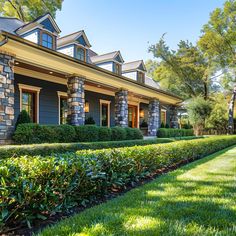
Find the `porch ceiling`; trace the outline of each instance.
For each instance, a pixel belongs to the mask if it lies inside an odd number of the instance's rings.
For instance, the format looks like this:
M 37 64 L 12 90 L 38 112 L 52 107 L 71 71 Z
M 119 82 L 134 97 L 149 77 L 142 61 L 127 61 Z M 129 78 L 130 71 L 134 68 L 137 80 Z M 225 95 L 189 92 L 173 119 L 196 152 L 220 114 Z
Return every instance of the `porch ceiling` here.
M 64 82 L 66 85 L 66 76 L 75 74 L 86 78 L 87 83 L 98 85 L 105 86 L 110 90 L 114 89 L 114 91 L 118 89 L 123 88 L 136 95 L 136 96 L 148 98 L 156 98 L 163 102 L 171 104 L 179 104 L 182 100 L 178 97 L 170 94 L 161 90 L 156 89 L 149 86 L 140 84 L 132 80 L 122 76 L 118 76 L 110 72 L 87 63 L 82 62 L 60 53 L 42 47 L 23 39 L 7 33 L 2 33 L 8 37 L 8 42 L 1 47 L 0 49 L 3 53 L 5 52 L 14 55 L 19 64 L 15 68 L 15 72 L 22 74 L 31 71 L 30 76 L 34 74 L 38 76 L 43 73 L 48 79 L 53 79 L 54 82 L 59 83 Z

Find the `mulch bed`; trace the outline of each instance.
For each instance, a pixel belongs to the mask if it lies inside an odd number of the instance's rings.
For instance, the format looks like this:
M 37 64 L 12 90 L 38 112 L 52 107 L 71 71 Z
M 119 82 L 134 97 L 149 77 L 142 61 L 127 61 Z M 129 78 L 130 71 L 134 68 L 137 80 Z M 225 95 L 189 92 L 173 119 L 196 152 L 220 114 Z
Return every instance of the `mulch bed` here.
M 118 189 L 114 189 L 109 193 L 101 197 L 96 199 L 95 201 L 91 201 L 88 206 L 81 206 L 75 207 L 71 209 L 64 213 L 58 213 L 49 217 L 48 219 L 44 220 L 39 220 L 35 221 L 33 226 L 31 227 L 33 228 L 28 228 L 27 225 L 14 225 L 10 226 L 10 228 L 3 232 L 0 232 L 0 236 L 10 236 L 14 235 L 21 236 L 32 236 L 34 232 L 35 233 L 39 232 L 40 231 L 47 226 L 55 224 L 61 220 L 65 219 L 83 211 L 94 206 L 104 203 L 110 200 L 123 195 L 127 192 L 135 188 L 143 185 L 147 183 L 152 181 L 161 175 L 165 174 L 191 162 L 197 159 L 192 159 L 190 160 L 185 160 L 171 166 L 157 170 L 155 173 L 139 181 L 128 185 L 123 189 L 122 190 Z

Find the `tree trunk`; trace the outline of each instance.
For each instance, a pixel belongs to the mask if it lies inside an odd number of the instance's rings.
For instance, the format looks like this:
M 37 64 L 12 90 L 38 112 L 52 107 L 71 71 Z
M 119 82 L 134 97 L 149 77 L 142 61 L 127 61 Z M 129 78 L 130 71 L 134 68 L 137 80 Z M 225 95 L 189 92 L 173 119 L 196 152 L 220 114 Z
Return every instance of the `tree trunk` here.
M 232 94 L 229 106 L 229 117 L 228 128 L 228 132 L 229 134 L 233 134 L 234 130 L 234 104 L 236 96 L 236 86 L 233 91 L 233 94 Z

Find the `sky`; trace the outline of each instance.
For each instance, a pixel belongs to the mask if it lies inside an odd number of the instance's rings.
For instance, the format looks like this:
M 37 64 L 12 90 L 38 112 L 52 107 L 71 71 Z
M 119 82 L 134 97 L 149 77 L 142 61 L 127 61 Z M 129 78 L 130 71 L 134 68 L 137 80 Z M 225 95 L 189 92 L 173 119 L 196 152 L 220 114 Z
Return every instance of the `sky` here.
M 56 20 L 62 32 L 61 36 L 84 29 L 89 40 L 93 50 L 99 54 L 120 50 L 123 58 L 126 62 L 141 59 L 145 61 L 153 58 L 152 54 L 148 52 L 148 47 L 153 44 L 157 43 L 162 35 L 166 33 L 165 37 L 166 41 L 170 48 L 176 49 L 177 45 L 180 40 L 188 40 L 195 43 L 200 35 L 202 26 L 208 21 L 210 12 L 218 7 L 222 7 L 224 0 L 82 0 L 64 0 L 61 11 L 57 11 Z

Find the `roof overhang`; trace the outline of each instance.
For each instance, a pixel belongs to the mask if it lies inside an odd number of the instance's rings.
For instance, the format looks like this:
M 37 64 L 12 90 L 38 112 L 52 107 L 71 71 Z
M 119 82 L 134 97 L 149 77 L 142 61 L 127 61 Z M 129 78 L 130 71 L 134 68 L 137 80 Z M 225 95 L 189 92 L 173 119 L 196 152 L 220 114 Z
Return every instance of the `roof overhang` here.
M 8 39 L 7 43 L 0 47 L 1 53 L 8 53 L 14 55 L 16 59 L 25 63 L 61 73 L 65 75 L 76 75 L 81 76 L 91 81 L 108 85 L 112 85 L 114 87 L 118 89 L 124 88 L 129 91 L 134 91 L 138 94 L 147 96 L 151 99 L 156 98 L 163 102 L 170 104 L 179 104 L 183 100 L 177 96 L 159 89 L 154 88 L 145 84 L 141 84 L 131 79 L 121 76 L 92 64 L 80 61 L 71 57 L 56 51 L 51 50 L 14 35 L 6 32 L 2 32 L 2 35 L 7 37 Z

